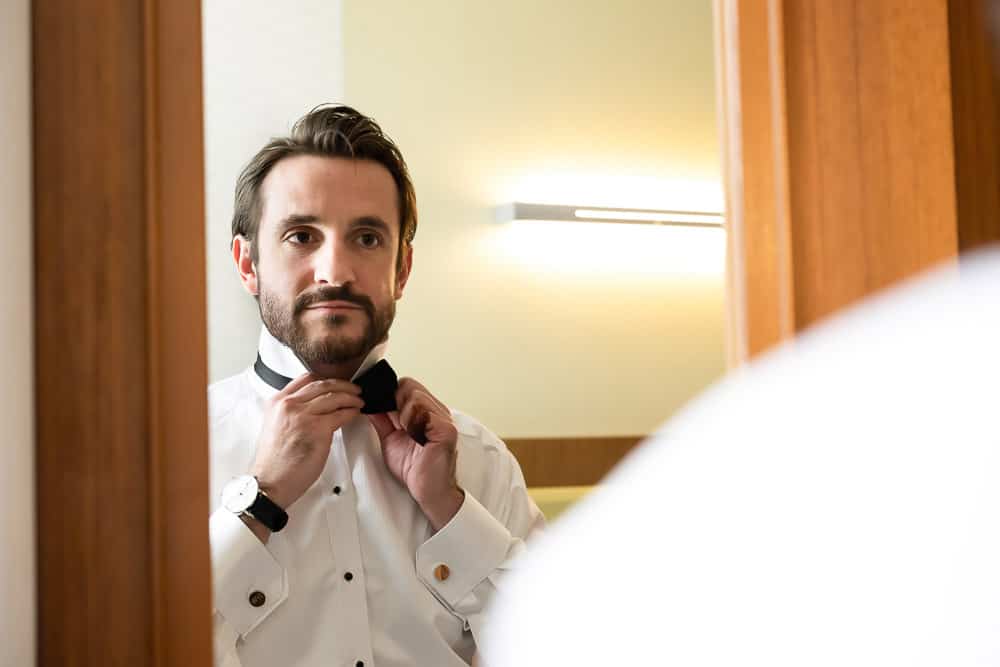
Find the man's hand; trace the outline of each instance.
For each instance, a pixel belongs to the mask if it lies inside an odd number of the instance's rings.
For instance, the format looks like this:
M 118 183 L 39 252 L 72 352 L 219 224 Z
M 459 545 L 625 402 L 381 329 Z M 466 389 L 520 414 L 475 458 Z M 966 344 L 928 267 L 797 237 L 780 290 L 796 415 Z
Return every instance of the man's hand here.
M 402 378 L 396 393 L 398 412 L 368 416 L 377 432 L 386 465 L 395 478 L 407 488 L 436 531 L 444 527 L 458 511 L 464 499 L 464 492 L 458 486 L 456 475 L 458 433 L 447 407 L 439 401 L 421 384 L 410 378 Z M 423 446 L 413 436 L 422 433 L 427 439 Z
M 282 508 L 286 509 L 303 495 L 320 476 L 329 455 L 333 433 L 358 415 L 363 404 L 358 386 L 345 380 L 321 379 L 310 373 L 305 373 L 292 381 L 270 400 L 264 412 L 263 421 L 251 474 L 256 476 L 263 491 Z

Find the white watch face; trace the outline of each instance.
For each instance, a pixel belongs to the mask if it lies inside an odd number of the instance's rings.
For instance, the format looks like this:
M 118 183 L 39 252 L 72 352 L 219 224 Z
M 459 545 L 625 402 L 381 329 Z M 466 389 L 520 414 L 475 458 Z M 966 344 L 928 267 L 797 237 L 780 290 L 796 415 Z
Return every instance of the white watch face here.
M 233 513 L 241 513 L 245 511 L 252 505 L 256 498 L 258 493 L 258 484 L 256 479 L 250 475 L 244 475 L 229 482 L 224 488 L 222 494 L 222 506 Z

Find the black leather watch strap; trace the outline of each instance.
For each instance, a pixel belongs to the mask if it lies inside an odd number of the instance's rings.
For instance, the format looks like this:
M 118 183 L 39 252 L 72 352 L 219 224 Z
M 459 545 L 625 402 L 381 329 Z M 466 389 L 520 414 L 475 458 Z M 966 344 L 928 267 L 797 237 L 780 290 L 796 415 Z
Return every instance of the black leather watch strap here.
M 258 492 L 255 501 L 247 508 L 247 512 L 272 532 L 278 532 L 284 528 L 288 520 L 288 514 L 266 495 L 262 492 Z

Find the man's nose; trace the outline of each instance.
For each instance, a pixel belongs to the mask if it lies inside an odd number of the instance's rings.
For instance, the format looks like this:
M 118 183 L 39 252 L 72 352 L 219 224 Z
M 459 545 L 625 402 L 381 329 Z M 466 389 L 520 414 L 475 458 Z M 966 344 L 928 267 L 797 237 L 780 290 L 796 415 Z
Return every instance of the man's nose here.
M 314 257 L 314 282 L 338 285 L 354 282 L 356 278 L 353 258 L 345 242 L 332 241 L 323 245 Z

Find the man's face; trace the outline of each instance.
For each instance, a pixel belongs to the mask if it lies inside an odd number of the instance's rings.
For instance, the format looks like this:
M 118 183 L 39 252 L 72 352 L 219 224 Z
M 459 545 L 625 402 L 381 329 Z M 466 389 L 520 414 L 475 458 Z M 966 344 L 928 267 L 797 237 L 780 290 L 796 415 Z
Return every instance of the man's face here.
M 401 297 L 412 259 L 408 248 L 398 271 L 396 258 L 400 229 L 396 184 L 386 168 L 374 161 L 312 156 L 296 156 L 279 161 L 261 184 L 262 209 L 258 235 L 258 260 L 248 275 L 240 268 L 247 291 L 258 294 L 262 320 L 274 337 L 289 346 L 310 369 L 358 360 L 386 337 L 395 313 L 395 301 Z

